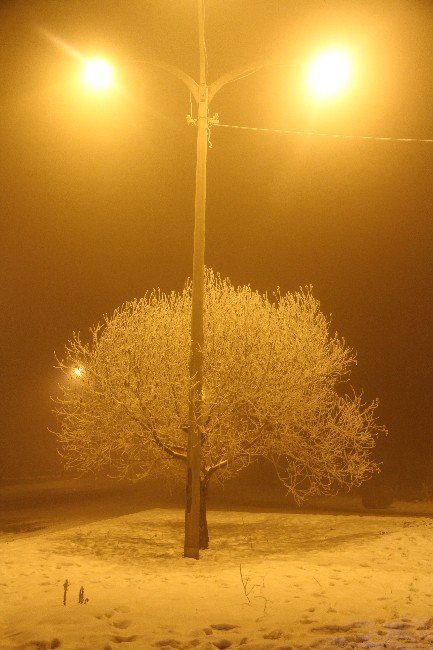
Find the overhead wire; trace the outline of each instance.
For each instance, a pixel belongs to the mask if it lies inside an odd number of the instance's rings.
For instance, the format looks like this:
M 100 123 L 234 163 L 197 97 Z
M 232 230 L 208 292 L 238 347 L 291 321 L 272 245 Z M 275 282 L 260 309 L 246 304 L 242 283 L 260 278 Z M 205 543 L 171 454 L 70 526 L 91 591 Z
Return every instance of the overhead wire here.
M 403 137 L 385 136 L 363 135 L 324 133 L 313 131 L 300 131 L 247 126 L 245 125 L 235 125 L 216 123 L 211 126 L 223 128 L 261 132 L 269 133 L 292 136 L 315 137 L 346 140 L 377 141 L 419 143 L 433 143 L 433 138 L 415 138 Z

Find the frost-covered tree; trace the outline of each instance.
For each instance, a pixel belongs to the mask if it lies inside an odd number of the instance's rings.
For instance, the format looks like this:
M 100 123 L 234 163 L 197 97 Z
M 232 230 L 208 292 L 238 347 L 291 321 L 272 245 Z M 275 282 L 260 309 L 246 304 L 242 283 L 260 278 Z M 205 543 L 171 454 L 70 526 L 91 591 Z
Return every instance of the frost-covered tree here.
M 342 486 L 349 487 L 359 485 L 378 469 L 371 455 L 378 434 L 386 430 L 375 419 L 376 401 L 367 405 L 348 385 L 350 371 L 355 361 L 354 353 L 337 334 L 330 334 L 330 324 L 309 288 L 284 296 L 278 292 L 270 299 L 247 286 L 237 287 L 208 269 L 206 277 L 203 414 L 202 435 L 200 547 L 207 548 L 206 498 L 209 481 L 215 473 L 222 480 L 238 472 L 258 458 L 267 458 L 273 463 L 280 479 L 298 503 L 308 496 L 331 493 Z M 68 342 L 64 358 L 59 365 L 69 380 L 61 383 L 55 409 L 61 423 L 57 435 L 66 466 L 82 472 L 105 471 L 114 476 L 136 478 L 156 473 L 164 475 L 185 464 L 188 423 L 188 414 L 191 284 L 187 283 L 183 292 L 167 294 L 155 291 L 140 299 L 127 302 L 91 330 L 90 341 L 83 343 L 77 334 Z M 72 378 L 75 368 L 82 369 Z

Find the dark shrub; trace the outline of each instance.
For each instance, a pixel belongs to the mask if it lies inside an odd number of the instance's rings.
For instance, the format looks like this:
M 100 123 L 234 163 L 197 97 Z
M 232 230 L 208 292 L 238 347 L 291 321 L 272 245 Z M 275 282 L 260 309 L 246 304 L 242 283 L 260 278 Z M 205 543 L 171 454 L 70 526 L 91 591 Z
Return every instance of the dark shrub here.
M 394 489 L 389 485 L 372 482 L 367 483 L 362 492 L 362 505 L 368 509 L 384 509 L 389 507 L 392 503 L 394 499 Z

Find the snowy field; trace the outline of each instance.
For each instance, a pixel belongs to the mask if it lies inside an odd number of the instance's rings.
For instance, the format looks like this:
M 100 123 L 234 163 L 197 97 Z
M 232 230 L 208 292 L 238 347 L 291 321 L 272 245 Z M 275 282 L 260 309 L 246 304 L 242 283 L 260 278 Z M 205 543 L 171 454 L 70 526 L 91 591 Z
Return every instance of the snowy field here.
M 140 512 L 94 522 L 22 534 L 2 533 L 0 539 L 0 645 L 1 649 L 62 648 L 69 650 L 145 650 L 153 648 L 239 648 L 250 650 L 301 648 L 416 648 L 433 646 L 433 580 L 431 558 L 433 543 L 433 520 L 428 517 L 387 517 L 368 514 L 311 514 L 305 513 L 210 511 L 209 516 L 211 548 L 202 552 L 200 561 L 182 558 L 183 510 L 178 508 L 153 508 Z M 81 586 L 84 590 L 84 603 L 78 603 Z M 64 606 L 64 581 L 69 583 Z

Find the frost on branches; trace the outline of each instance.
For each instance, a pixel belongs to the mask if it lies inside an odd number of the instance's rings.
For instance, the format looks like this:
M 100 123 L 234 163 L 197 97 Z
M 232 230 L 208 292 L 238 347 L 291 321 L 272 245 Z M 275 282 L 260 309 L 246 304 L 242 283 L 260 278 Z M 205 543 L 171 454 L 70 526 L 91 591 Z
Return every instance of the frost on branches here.
M 337 334 L 330 334 L 329 323 L 309 288 L 290 294 L 260 295 L 248 286 L 236 287 L 208 269 L 206 279 L 203 413 L 201 481 L 202 491 L 202 546 L 207 547 L 206 496 L 209 479 L 216 473 L 222 479 L 231 476 L 260 457 L 269 459 L 274 465 L 280 479 L 297 502 L 314 495 L 331 493 L 339 488 L 359 485 L 378 469 L 370 454 L 377 437 L 385 428 L 377 424 L 375 416 L 376 401 L 367 405 L 348 385 L 350 371 L 355 361 L 354 353 Z M 57 435 L 67 467 L 84 472 L 104 471 L 119 477 L 139 478 L 151 473 L 165 474 L 185 464 L 188 422 L 191 285 L 189 281 L 182 293 L 165 294 L 155 291 L 138 300 L 127 302 L 91 330 L 91 340 L 84 344 L 77 334 L 67 343 L 65 356 L 60 366 L 66 376 L 55 409 L 61 425 Z M 73 376 L 74 367 L 82 370 Z

